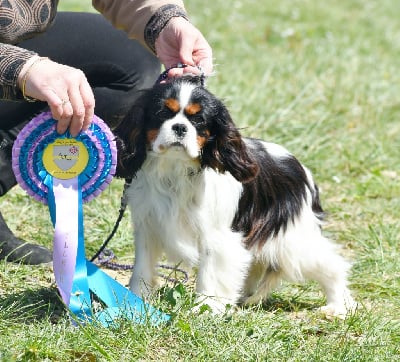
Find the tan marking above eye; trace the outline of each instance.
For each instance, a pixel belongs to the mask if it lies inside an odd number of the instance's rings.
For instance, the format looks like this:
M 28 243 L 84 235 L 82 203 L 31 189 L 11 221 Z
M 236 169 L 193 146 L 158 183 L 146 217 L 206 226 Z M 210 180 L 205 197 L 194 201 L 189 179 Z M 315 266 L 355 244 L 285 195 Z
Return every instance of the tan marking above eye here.
M 194 115 L 201 111 L 201 105 L 198 103 L 192 103 L 188 105 L 187 105 L 184 110 L 187 115 Z
M 164 103 L 166 107 L 170 110 L 175 113 L 179 112 L 180 108 L 180 105 L 178 100 L 173 98 L 167 98 Z

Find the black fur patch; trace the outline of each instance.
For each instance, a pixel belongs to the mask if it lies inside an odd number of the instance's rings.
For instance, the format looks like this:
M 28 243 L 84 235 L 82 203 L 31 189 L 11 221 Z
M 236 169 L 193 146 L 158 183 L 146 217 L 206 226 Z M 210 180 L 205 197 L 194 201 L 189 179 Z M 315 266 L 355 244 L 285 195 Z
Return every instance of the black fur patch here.
M 289 223 L 293 221 L 300 213 L 306 199 L 306 189 L 309 189 L 312 195 L 312 202 L 314 211 L 318 216 L 322 215 L 322 209 L 319 201 L 318 190 L 314 189 L 314 185 L 310 185 L 303 167 L 296 158 L 290 155 L 282 157 L 274 157 L 268 153 L 260 141 L 253 139 L 248 139 L 249 152 L 259 165 L 259 172 L 256 178 L 247 183 L 243 184 L 243 192 L 239 202 L 238 210 L 235 216 L 232 227 L 236 231 L 240 231 L 244 233 L 246 246 L 249 248 L 255 245 L 262 246 L 268 238 L 276 236 L 281 230 L 285 231 Z

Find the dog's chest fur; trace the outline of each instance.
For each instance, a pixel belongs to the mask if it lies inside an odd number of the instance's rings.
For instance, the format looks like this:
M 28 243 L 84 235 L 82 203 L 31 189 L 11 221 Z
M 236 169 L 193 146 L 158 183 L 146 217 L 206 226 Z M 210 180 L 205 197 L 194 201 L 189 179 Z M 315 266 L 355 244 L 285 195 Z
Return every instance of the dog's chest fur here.
M 150 240 L 164 250 L 168 258 L 178 263 L 183 261 L 190 265 L 196 265 L 199 260 L 199 253 L 209 247 L 206 243 L 207 237 L 217 229 L 226 228 L 230 229 L 237 207 L 238 200 L 243 186 L 228 173 L 220 174 L 210 169 L 200 169 L 197 163 L 187 159 L 176 159 L 177 151 L 171 150 L 171 157 L 159 157 L 149 154 L 143 166 L 138 172 L 136 178 L 128 192 L 130 202 L 134 214 L 133 219 L 134 227 L 151 233 Z

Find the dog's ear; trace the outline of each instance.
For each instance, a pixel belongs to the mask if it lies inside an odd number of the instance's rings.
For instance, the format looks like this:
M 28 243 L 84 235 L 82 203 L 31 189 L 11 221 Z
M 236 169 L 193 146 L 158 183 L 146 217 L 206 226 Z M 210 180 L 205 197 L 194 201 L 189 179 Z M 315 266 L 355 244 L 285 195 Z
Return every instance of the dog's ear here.
M 203 148 L 202 153 L 202 165 L 210 167 L 222 173 L 226 171 L 230 172 L 235 179 L 243 183 L 249 182 L 255 178 L 259 171 L 259 167 L 257 163 L 251 155 L 238 130 L 235 126 L 228 111 L 222 103 L 218 105 L 218 110 L 217 114 L 212 121 L 211 127 L 211 136 L 209 140 Z
M 144 125 L 144 108 L 135 104 L 130 110 L 118 126 L 113 131 L 116 138 L 118 161 L 117 163 L 116 176 L 123 178 L 133 178 L 142 165 L 146 157 L 146 141 Z

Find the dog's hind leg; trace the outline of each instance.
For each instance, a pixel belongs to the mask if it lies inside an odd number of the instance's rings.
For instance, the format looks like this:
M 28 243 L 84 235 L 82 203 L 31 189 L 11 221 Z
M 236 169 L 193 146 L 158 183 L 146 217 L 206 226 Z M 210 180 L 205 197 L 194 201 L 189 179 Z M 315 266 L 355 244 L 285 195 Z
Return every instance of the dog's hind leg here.
M 356 308 L 357 304 L 352 297 L 347 285 L 348 283 L 347 278 L 350 265 L 345 259 L 336 252 L 335 247 L 328 239 L 321 237 L 319 244 L 319 251 L 316 255 L 315 261 L 303 266 L 303 275 L 308 279 L 316 280 L 321 286 L 326 294 L 327 304 L 320 309 L 325 314 L 330 316 L 345 317 L 349 312 L 353 312 Z
M 243 303 L 250 304 L 258 303 L 267 297 L 271 290 L 275 288 L 282 279 L 296 283 L 302 283 L 308 280 L 318 281 L 326 295 L 327 305 L 320 310 L 327 315 L 342 317 L 355 309 L 357 305 L 354 301 L 347 286 L 347 275 L 351 265 L 337 252 L 337 246 L 328 239 L 323 236 L 318 225 L 306 219 L 305 222 L 293 225 L 274 239 L 268 241 L 257 255 L 258 263 L 265 268 L 264 275 L 259 271 L 263 269 L 259 266 L 251 268 L 244 291 L 247 298 Z M 259 279 L 255 277 L 258 270 Z
M 267 299 L 271 292 L 273 290 L 279 285 L 282 279 L 282 276 L 280 272 L 267 267 L 262 263 L 254 263 L 250 269 L 246 281 L 245 285 L 243 289 L 243 296 L 241 299 L 241 304 L 252 305 L 260 303 Z
M 321 285 L 326 295 L 327 305 L 321 308 L 321 311 L 326 314 L 332 316 L 342 317 L 346 316 L 348 312 L 352 312 L 356 307 L 356 303 L 353 299 L 347 285 L 347 277 L 350 265 L 337 251 L 337 246 L 317 232 L 313 235 L 309 235 L 308 241 L 303 240 L 301 248 L 292 251 L 291 257 L 294 264 L 298 266 L 297 275 L 299 275 L 305 280 L 315 280 Z M 289 279 L 294 278 L 289 275 Z

